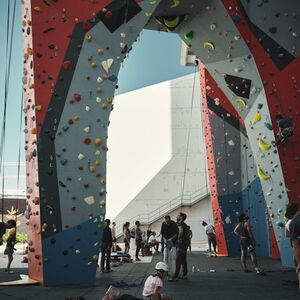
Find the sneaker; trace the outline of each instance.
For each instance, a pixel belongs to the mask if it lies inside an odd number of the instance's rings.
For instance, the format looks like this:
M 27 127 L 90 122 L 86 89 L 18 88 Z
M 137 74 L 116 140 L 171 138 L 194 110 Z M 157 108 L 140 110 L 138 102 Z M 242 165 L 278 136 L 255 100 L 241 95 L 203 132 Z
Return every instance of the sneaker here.
M 135 261 L 141 261 L 141 259 L 139 258 L 135 258 Z
M 256 273 L 257 275 L 261 275 L 264 274 L 264 270 L 262 269 L 258 269 L 260 268 L 256 269 Z

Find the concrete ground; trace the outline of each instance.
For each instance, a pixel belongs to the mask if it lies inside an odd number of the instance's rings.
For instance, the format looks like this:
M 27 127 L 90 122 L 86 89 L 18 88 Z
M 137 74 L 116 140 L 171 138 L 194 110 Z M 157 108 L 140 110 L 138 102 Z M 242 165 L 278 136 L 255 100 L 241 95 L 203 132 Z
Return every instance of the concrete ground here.
M 188 255 L 189 278 L 186 280 L 180 280 L 177 282 L 166 282 L 163 291 L 166 294 L 172 295 L 174 300 L 197 299 L 221 300 L 243 299 L 252 300 L 256 299 L 267 300 L 287 300 L 300 299 L 300 294 L 297 290 L 296 278 L 293 270 L 284 268 L 276 261 L 266 258 L 259 258 L 260 265 L 267 271 L 265 276 L 254 275 L 256 273 L 245 273 L 241 271 L 239 258 L 215 257 L 208 257 L 202 252 L 198 251 L 194 251 Z M 83 296 L 87 300 L 100 300 L 104 294 L 109 285 L 114 285 L 120 288 L 122 293 L 133 295 L 141 298 L 144 280 L 154 269 L 155 263 L 161 259 L 161 254 L 153 256 L 153 259 L 147 257 L 140 263 L 128 263 L 118 266 L 113 267 L 113 272 L 106 274 L 98 272 L 95 285 L 90 287 L 78 286 L 53 287 L 31 286 L 0 286 L 0 299 L 3 300 L 63 300 L 67 297 L 76 297 Z M 15 274 L 9 275 L 4 272 L 6 258 L 1 253 L 0 260 L 0 282 L 19 279 L 19 274 L 26 274 L 26 266 L 20 262 L 22 257 L 21 253 L 15 254 L 14 268 Z

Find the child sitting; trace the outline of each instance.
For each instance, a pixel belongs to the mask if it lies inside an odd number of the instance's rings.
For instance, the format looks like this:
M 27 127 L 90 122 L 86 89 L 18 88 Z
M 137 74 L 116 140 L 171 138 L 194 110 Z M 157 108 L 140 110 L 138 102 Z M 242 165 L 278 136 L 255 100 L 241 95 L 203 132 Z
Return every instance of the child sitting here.
M 173 299 L 169 296 L 165 295 L 161 293 L 161 289 L 163 288 L 163 279 L 166 275 L 168 271 L 168 265 L 163 262 L 158 262 L 155 267 L 156 273 L 153 274 L 148 277 L 144 285 L 143 294 L 143 299 L 148 300 L 171 300 Z

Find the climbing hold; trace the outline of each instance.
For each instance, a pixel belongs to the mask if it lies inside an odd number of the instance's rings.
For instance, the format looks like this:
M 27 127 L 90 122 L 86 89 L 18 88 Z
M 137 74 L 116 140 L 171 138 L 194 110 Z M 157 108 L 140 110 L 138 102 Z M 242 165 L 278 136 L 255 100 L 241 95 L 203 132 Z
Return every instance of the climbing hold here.
M 67 164 L 68 160 L 67 162 L 67 159 L 62 159 L 61 161 L 61 165 L 63 165 L 63 166 Z
M 95 145 L 97 146 L 101 146 L 102 142 L 103 141 L 99 138 L 96 138 L 95 141 Z
M 106 183 L 106 181 L 103 177 L 101 180 L 100 178 L 100 183 L 103 185 L 107 184 Z
M 93 196 L 89 196 L 85 198 L 84 197 L 84 201 L 89 205 L 93 205 L 95 202 L 94 197 Z
M 184 38 L 188 41 L 189 41 L 193 39 L 193 31 L 190 31 L 184 34 Z
M 259 138 L 258 142 L 259 146 L 260 149 L 266 151 L 270 149 L 271 147 L 272 146 L 264 142 L 262 138 Z
M 107 103 L 102 103 L 101 106 L 104 111 L 108 106 Z
M 91 143 L 91 139 L 89 138 L 85 138 L 83 142 L 84 144 L 89 145 Z
M 260 166 L 258 166 L 257 171 L 258 176 L 261 180 L 265 181 L 270 179 L 270 176 L 266 174 L 265 173 Z
M 89 167 L 89 171 L 92 173 L 94 173 L 96 170 L 95 166 L 91 165 Z
M 271 124 L 267 122 L 264 123 L 264 124 L 266 128 L 272 131 L 273 129 Z
M 92 39 L 92 35 L 88 34 L 87 36 L 86 34 L 85 40 L 89 42 L 91 42 L 93 38 Z
M 72 66 L 72 65 L 71 61 L 67 60 L 68 61 L 64 61 L 62 65 L 62 67 L 66 70 L 70 70 Z
M 109 71 L 113 64 L 114 60 L 111 58 L 103 61 L 102 62 L 101 64 L 103 68 L 106 72 L 107 73 L 109 73 Z
M 32 9 L 36 12 L 41 12 L 41 8 L 38 6 L 36 6 Z
M 211 50 L 215 50 L 215 47 L 213 43 L 208 41 L 206 41 L 203 43 L 203 47 L 206 49 Z
M 255 124 L 261 120 L 261 116 L 259 112 L 257 110 L 256 114 L 252 117 L 252 124 Z
M 245 108 L 247 104 L 246 101 L 246 100 L 239 98 L 237 100 L 236 98 L 236 103 L 239 108 L 241 109 Z
M 94 262 L 98 262 L 98 255 L 93 255 L 92 259 Z
M 84 155 L 80 153 L 78 156 L 79 161 L 80 160 L 82 160 L 86 157 Z
M 100 47 L 97 51 L 98 55 L 103 55 L 104 54 L 104 50 L 101 48 Z

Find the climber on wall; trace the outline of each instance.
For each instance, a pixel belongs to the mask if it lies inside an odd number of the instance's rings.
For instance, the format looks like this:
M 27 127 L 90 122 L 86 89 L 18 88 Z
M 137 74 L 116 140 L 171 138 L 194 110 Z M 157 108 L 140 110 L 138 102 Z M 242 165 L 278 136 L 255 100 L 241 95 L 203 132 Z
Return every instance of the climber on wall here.
M 276 117 L 276 122 L 278 127 L 278 131 L 277 133 L 275 142 L 272 142 L 273 145 L 276 146 L 279 144 L 284 143 L 288 137 L 292 136 L 293 134 L 293 130 L 294 130 L 292 121 L 291 119 L 280 114 L 277 114 Z

